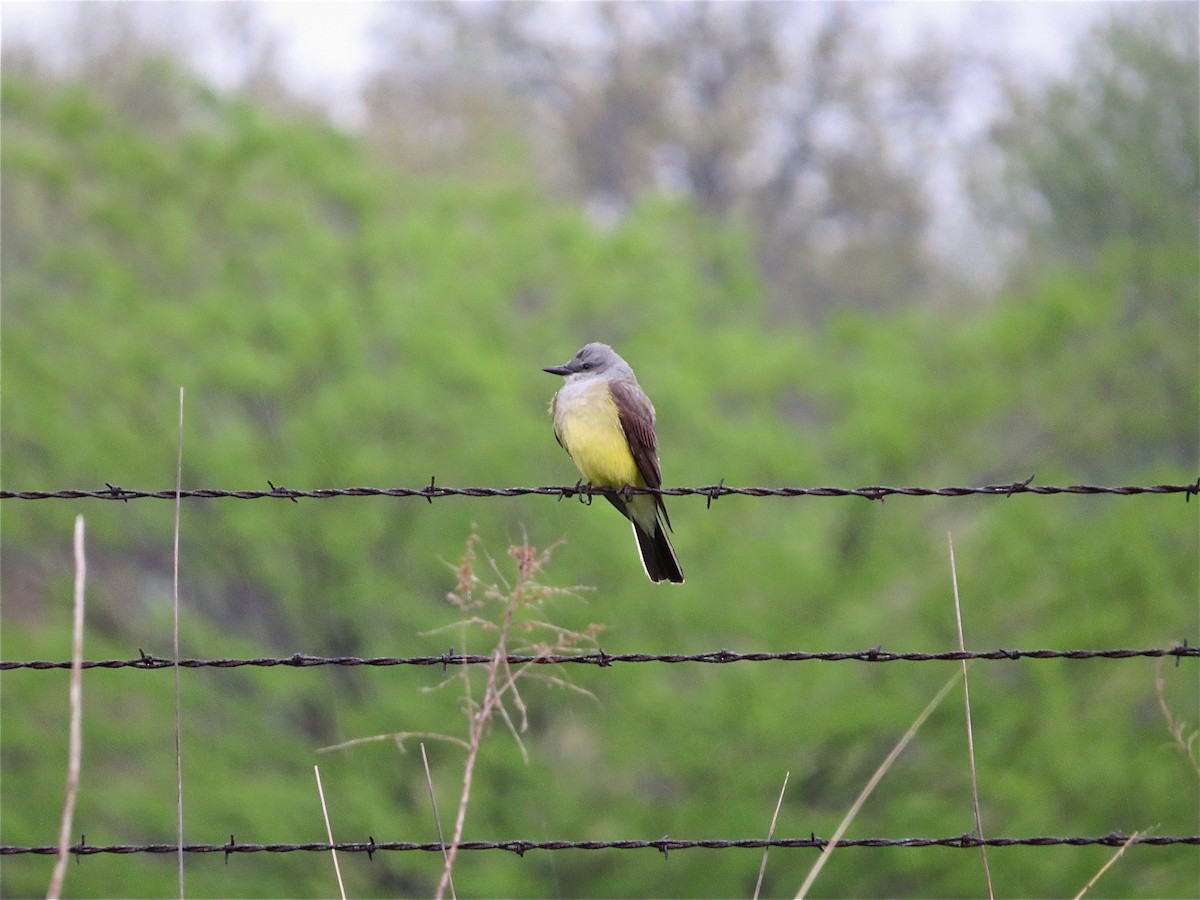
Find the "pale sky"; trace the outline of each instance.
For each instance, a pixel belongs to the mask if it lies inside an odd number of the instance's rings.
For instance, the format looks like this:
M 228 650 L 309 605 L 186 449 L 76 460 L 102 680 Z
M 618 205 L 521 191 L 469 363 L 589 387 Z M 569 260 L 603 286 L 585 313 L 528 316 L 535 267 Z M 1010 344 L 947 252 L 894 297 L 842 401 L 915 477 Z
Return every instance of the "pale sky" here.
M 917 46 L 927 32 L 980 52 L 1020 60 L 1022 66 L 1038 74 L 1064 69 L 1070 57 L 1070 49 L 1085 28 L 1119 4 L 1098 2 L 927 2 L 871 3 L 872 11 L 891 44 L 902 50 Z M 370 27 L 381 7 L 395 5 L 381 0 L 309 0 L 259 0 L 248 4 L 260 20 L 279 39 L 279 62 L 290 83 L 302 92 L 326 100 L 342 123 L 351 124 L 359 117 L 358 90 L 375 63 Z M 184 35 L 197 67 L 220 86 L 236 80 L 236 59 L 215 25 L 221 15 L 230 15 L 231 5 L 210 0 L 148 0 L 153 28 Z M 0 25 L 5 39 L 30 40 L 51 60 L 63 53 L 63 24 L 75 4 L 35 0 L 5 0 L 0 5 Z M 112 0 L 92 0 L 92 10 Z
M 245 33 L 228 25 L 243 12 L 276 44 L 276 65 L 294 93 L 319 102 L 341 126 L 353 129 L 365 117 L 359 91 L 379 62 L 371 34 L 381 13 L 394 13 L 397 5 L 414 0 L 249 0 L 243 4 L 210 0 L 139 0 L 138 24 L 144 36 L 166 40 L 172 48 L 183 50 L 197 69 L 219 87 L 228 88 L 239 84 L 247 55 Z M 1034 81 L 1067 72 L 1077 42 L 1088 27 L 1129 4 L 1116 2 L 1018 2 L 1011 0 L 956 2 L 862 0 L 866 20 L 898 56 L 920 50 L 931 36 L 976 58 L 1006 62 L 1008 73 Z M 88 40 L 104 24 L 103 9 L 120 0 L 91 0 L 85 4 L 39 0 L 0 0 L 0 35 L 5 40 L 33 43 L 39 58 L 52 66 L 68 62 L 79 40 Z M 928 240 L 936 253 L 957 257 L 972 240 L 971 226 L 952 147 L 948 154 L 929 156 L 925 172 L 926 188 L 935 213 Z M 950 140 L 966 143 L 985 130 L 1000 107 L 993 83 L 963 83 L 945 129 Z M 93 18 L 84 37 L 67 26 L 80 7 Z M 550 25 L 570 29 L 577 23 L 551 14 Z M 990 276 L 982 264 L 972 269 L 981 280 Z

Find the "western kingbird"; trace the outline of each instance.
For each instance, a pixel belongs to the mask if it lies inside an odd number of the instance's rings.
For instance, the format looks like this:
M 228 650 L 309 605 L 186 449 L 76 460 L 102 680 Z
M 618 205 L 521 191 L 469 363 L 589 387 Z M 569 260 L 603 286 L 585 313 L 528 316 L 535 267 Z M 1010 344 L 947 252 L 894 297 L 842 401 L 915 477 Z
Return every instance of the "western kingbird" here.
M 547 367 L 543 371 L 567 378 L 552 400 L 551 407 L 556 438 L 572 459 L 586 481 L 595 487 L 618 490 L 626 486 L 660 488 L 662 484 L 654 425 L 655 411 L 628 364 L 608 345 L 589 342 L 566 365 Z M 671 523 L 661 495 L 643 494 L 624 496 L 606 492 L 607 499 L 632 523 L 646 575 L 654 582 L 683 583 L 684 576 L 667 535 Z

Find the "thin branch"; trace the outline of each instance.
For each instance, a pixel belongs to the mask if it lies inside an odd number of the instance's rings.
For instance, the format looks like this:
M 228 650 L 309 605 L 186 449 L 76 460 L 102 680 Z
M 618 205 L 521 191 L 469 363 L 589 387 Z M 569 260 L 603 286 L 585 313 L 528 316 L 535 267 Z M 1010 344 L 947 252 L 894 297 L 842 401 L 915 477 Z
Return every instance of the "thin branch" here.
M 61 897 L 81 770 L 82 738 L 82 660 L 86 566 L 84 547 L 84 519 L 80 514 L 75 520 L 73 544 L 75 567 L 72 664 L 69 689 L 70 725 L 67 782 L 58 843 L 58 852 L 47 896 L 51 900 Z
M 383 741 L 394 741 L 400 751 L 405 752 L 404 741 L 414 738 L 423 738 L 443 741 L 455 744 L 469 750 L 469 744 L 460 738 L 449 735 L 429 732 L 394 732 L 352 739 L 335 745 L 318 748 L 316 753 L 326 753 L 345 749 L 362 744 Z
M 506 706 L 501 700 L 502 688 L 497 694 L 497 702 L 494 707 L 499 713 L 505 723 L 517 746 L 521 754 L 523 762 L 528 766 L 530 758 L 528 751 L 522 740 L 518 729 L 511 717 Z M 513 683 L 507 682 L 505 688 Z M 514 689 L 514 694 L 519 698 Z
M 1155 681 L 1155 688 L 1158 701 L 1169 731 L 1176 743 L 1186 756 L 1195 772 L 1200 776 L 1200 765 L 1192 747 L 1196 738 L 1194 734 L 1190 740 L 1184 733 L 1184 723 L 1176 720 L 1166 700 L 1162 660 L 1160 660 L 1156 670 Z
M 965 659 L 961 662 L 969 759 L 972 789 L 973 807 L 977 836 L 982 840 L 984 836 L 979 799 L 977 772 L 967 669 L 968 665 Z M 965 653 L 964 631 L 962 623 L 961 608 L 952 535 L 948 532 L 949 551 L 959 649 Z M 980 850 L 984 875 L 989 897 L 994 900 L 994 891 L 988 861 L 986 845 L 980 843 Z
M 503 651 L 502 647 L 506 634 L 503 630 L 492 663 L 488 670 L 488 679 L 485 687 L 482 705 L 471 718 L 469 747 L 465 764 L 460 800 L 456 816 L 454 834 L 446 857 L 445 866 L 435 896 L 441 900 L 450 881 L 452 870 L 462 836 L 467 808 L 472 787 L 475 765 L 482 742 L 483 733 L 498 700 L 496 683 Z
M 331 846 L 330 850 L 332 857 L 341 900 L 347 900 L 336 849 L 333 847 L 334 841 L 324 793 L 318 766 L 314 765 L 314 771 L 328 840 Z
M 514 685 L 509 681 L 501 688 L 498 683 L 502 668 L 511 680 L 513 676 L 507 666 L 508 642 L 516 609 L 523 602 L 527 573 L 526 567 L 518 563 L 518 576 L 516 585 L 508 593 L 498 629 L 495 647 L 492 653 L 481 705 L 470 718 L 469 747 L 464 767 L 462 787 L 453 836 L 446 857 L 444 870 L 436 891 L 436 898 L 441 899 L 450 883 L 453 866 L 462 837 L 475 767 L 485 729 L 495 710 L 499 709 L 509 727 L 513 727 L 501 696 L 502 690 Z

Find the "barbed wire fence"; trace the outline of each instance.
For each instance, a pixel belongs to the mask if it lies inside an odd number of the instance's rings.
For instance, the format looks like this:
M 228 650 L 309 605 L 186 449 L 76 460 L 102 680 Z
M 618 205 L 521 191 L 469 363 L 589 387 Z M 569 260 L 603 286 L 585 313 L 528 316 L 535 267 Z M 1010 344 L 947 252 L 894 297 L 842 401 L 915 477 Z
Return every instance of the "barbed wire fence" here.
M 1082 484 L 1059 486 L 1033 484 L 1034 475 L 1023 481 L 980 486 L 920 487 L 870 486 L 855 488 L 825 487 L 804 487 L 728 486 L 722 481 L 714 485 L 695 487 L 657 488 L 627 486 L 616 491 L 587 485 L 494 488 L 437 486 L 435 477 L 424 487 L 360 487 L 302 490 L 292 489 L 269 482 L 269 490 L 173 489 L 151 491 L 127 488 L 107 483 L 100 489 L 64 489 L 49 491 L 20 491 L 0 490 L 0 500 L 92 499 L 125 501 L 143 499 L 173 500 L 180 499 L 235 499 L 239 500 L 280 499 L 293 500 L 375 496 L 432 500 L 451 497 L 504 498 L 528 496 L 552 496 L 561 499 L 579 498 L 585 500 L 610 494 L 625 496 L 648 494 L 666 497 L 705 496 L 710 502 L 729 496 L 788 498 L 809 497 L 852 497 L 880 501 L 892 496 L 925 497 L 955 497 L 978 496 L 1009 497 L 1024 494 L 1051 496 L 1064 494 L 1129 496 L 1144 495 L 1184 494 L 1186 500 L 1200 492 L 1200 477 L 1192 483 L 1119 486 Z
M 681 839 L 586 841 L 547 840 L 461 841 L 458 848 L 465 851 L 503 851 L 522 856 L 531 851 L 588 851 L 653 849 L 665 855 L 673 851 L 697 849 L 828 849 L 833 842 L 813 835 L 808 838 L 776 839 L 721 839 L 687 840 Z M 1126 835 L 1115 832 L 1100 836 L 1040 836 L 1019 838 L 999 837 L 981 839 L 969 833 L 943 838 L 844 838 L 837 841 L 837 848 L 921 848 L 938 847 L 969 850 L 981 847 L 1120 847 L 1128 843 L 1149 846 L 1200 846 L 1200 835 L 1182 836 Z M 193 854 L 223 853 L 227 860 L 232 854 L 325 853 L 333 851 L 372 855 L 376 852 L 444 852 L 443 842 L 376 842 L 373 837 L 365 842 L 322 842 L 259 844 L 239 843 L 232 837 L 226 844 L 185 844 L 182 852 Z M 97 855 L 170 854 L 180 849 L 172 842 L 135 845 L 87 845 L 85 836 L 68 850 L 77 857 Z M 0 855 L 54 855 L 58 849 L 53 846 L 0 846 Z
M 1117 659 L 1174 657 L 1177 663 L 1184 658 L 1200 658 L 1200 647 L 1189 646 L 1186 639 L 1181 645 L 1165 648 L 1126 648 L 1065 650 L 1043 649 L 1032 650 L 1000 649 L 987 651 L 891 652 L 878 647 L 859 651 L 797 651 L 741 653 L 725 649 L 695 654 L 650 654 L 640 653 L 610 654 L 600 651 L 575 655 L 554 655 L 508 654 L 501 660 L 507 665 L 589 665 L 601 668 L 624 663 L 709 663 L 826 661 L 899 662 L 1048 659 Z M 170 669 L 177 665 L 183 668 L 295 667 L 341 666 L 349 667 L 440 666 L 444 669 L 451 666 L 488 665 L 495 661 L 492 656 L 455 654 L 451 651 L 435 656 L 390 657 L 318 656 L 297 653 L 284 657 L 208 659 L 173 659 L 142 654 L 137 659 L 83 660 L 82 668 L 123 669 Z M 70 669 L 71 661 L 30 660 L 26 661 L 0 661 L 0 671 L 16 669 Z
M 134 500 L 317 500 L 344 497 L 383 497 L 423 499 L 546 496 L 590 502 L 595 496 L 649 494 L 674 497 L 704 496 L 709 507 L 716 500 L 733 496 L 758 498 L 853 497 L 881 502 L 893 496 L 922 497 L 1106 496 L 1183 495 L 1185 502 L 1200 492 L 1200 476 L 1194 482 L 1115 486 L 1080 484 L 1061 486 L 1035 485 L 1032 478 L 1017 482 L 970 487 L 734 487 L 723 484 L 663 489 L 626 487 L 616 492 L 587 485 L 495 488 L 437 486 L 435 477 L 424 487 L 362 487 L 298 490 L 268 482 L 268 490 L 188 489 L 138 490 L 107 483 L 102 489 L 0 490 L 0 500 L 100 500 L 128 502 Z M 1176 646 L 1151 648 L 953 650 L 941 652 L 895 652 L 879 647 L 849 651 L 736 652 L 725 649 L 695 654 L 608 654 L 602 650 L 572 655 L 509 654 L 503 661 L 506 665 L 587 665 L 602 668 L 628 664 L 702 664 L 834 662 L 889 663 L 897 662 L 1173 659 L 1177 667 L 1182 660 L 1200 658 L 1200 647 L 1190 646 L 1186 637 Z M 320 656 L 297 653 L 284 657 L 175 659 L 149 655 L 140 650 L 137 658 L 82 661 L 82 668 L 146 670 L 258 667 L 266 668 L 438 666 L 444 668 L 492 664 L 493 656 L 457 654 L 451 649 L 437 656 L 384 657 Z M 377 852 L 445 852 L 445 842 L 368 841 L 291 843 L 238 843 L 232 833 L 227 844 L 193 844 L 163 843 L 92 845 L 83 834 L 68 850 L 76 859 L 99 854 L 223 854 L 226 861 L 234 854 L 317 852 L 365 853 L 370 858 Z M 462 851 L 499 851 L 523 856 L 532 851 L 602 851 L 651 849 L 661 853 L 698 849 L 828 849 L 832 842 L 813 834 L 808 839 L 683 839 L 583 841 L 553 840 L 460 841 Z M 1200 846 L 1200 835 L 1162 836 L 1113 832 L 1099 837 L 1085 835 L 981 838 L 971 834 L 944 837 L 838 839 L 835 846 L 851 848 L 910 848 L 1049 847 Z M 0 660 L 0 670 L 50 671 L 72 668 L 71 660 Z M 0 856 L 53 856 L 59 848 L 51 845 L 0 845 Z

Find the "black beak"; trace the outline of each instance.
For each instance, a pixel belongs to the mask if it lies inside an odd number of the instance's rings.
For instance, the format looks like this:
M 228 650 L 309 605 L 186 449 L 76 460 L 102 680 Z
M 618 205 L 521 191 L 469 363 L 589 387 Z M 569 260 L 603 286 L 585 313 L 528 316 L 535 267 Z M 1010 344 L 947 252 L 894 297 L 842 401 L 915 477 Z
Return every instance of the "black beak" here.
M 559 366 L 545 367 L 543 371 L 553 375 L 566 376 L 572 374 L 572 371 L 570 367 L 566 365 Z

